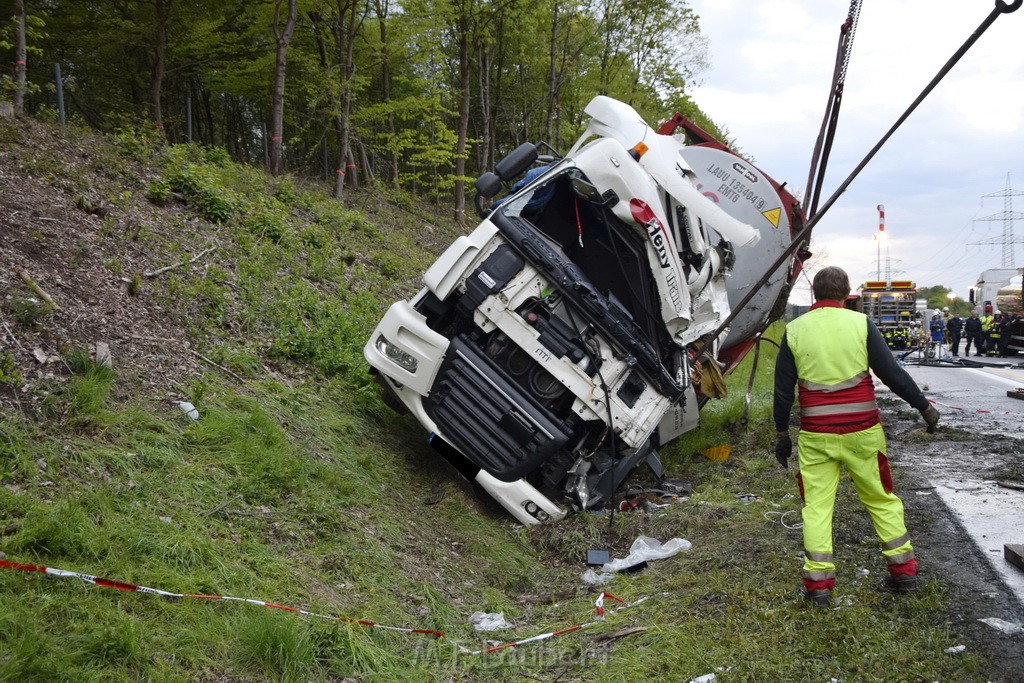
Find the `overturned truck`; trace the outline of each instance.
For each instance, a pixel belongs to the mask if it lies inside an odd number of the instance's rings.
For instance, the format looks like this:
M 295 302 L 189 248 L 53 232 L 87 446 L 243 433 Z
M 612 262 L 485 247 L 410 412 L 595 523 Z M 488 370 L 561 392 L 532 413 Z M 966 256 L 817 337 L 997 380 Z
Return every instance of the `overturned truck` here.
M 429 442 L 451 464 L 524 524 L 562 519 L 569 509 L 596 509 L 607 503 L 621 483 L 642 463 L 661 476 L 659 447 L 699 425 L 699 408 L 725 391 L 721 378 L 734 368 L 768 325 L 780 316 L 799 265 L 787 261 L 769 276 L 765 271 L 787 248 L 804 219 L 796 200 L 773 180 L 677 114 L 655 132 L 629 105 L 599 96 L 585 108 L 590 121 L 585 133 L 564 156 L 540 157 L 534 144 L 523 145 L 476 181 L 478 210 L 483 220 L 470 234 L 458 238 L 424 274 L 424 287 L 410 299 L 392 304 L 363 349 L 390 407 L 413 415 L 429 434 Z M 758 292 L 724 330 L 719 328 L 752 287 Z M 485 207 L 507 184 L 518 179 L 507 196 Z

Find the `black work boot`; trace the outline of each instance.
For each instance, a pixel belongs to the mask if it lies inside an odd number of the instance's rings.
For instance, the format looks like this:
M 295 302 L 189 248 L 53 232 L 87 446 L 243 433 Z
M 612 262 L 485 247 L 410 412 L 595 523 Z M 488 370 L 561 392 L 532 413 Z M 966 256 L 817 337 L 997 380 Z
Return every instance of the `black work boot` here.
M 832 591 L 828 589 L 817 589 L 804 592 L 804 599 L 810 602 L 816 607 L 829 607 L 831 603 L 831 599 Z
M 886 575 L 883 580 L 883 584 L 886 589 L 896 593 L 909 593 L 917 590 L 919 586 L 918 576 L 914 575 Z

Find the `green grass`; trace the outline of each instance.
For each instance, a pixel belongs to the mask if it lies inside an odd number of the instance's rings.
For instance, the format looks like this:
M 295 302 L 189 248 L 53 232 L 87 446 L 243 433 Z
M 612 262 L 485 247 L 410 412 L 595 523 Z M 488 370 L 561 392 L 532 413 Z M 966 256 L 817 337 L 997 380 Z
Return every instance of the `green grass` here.
M 193 346 L 219 365 L 172 388 L 196 406 L 201 418 L 192 422 L 171 402 L 143 397 L 128 379 L 92 361 L 84 350 L 64 349 L 67 376 L 31 389 L 48 394 L 38 411 L 26 407 L 0 420 L 0 547 L 12 561 L 50 566 L 176 592 L 253 598 L 351 619 L 444 631 L 446 639 L 386 631 L 238 602 L 179 599 L 103 588 L 35 573 L 0 571 L 0 680 L 322 680 L 399 681 L 558 680 L 562 681 L 685 680 L 716 671 L 722 681 L 983 680 L 987 663 L 977 654 L 945 655 L 960 635 L 946 620 L 942 585 L 931 579 L 920 594 L 897 600 L 874 589 L 882 568 L 868 517 L 847 486 L 837 505 L 845 521 L 838 537 L 840 610 L 811 611 L 798 600 L 800 533 L 779 520 L 799 521 L 793 472 L 778 470 L 771 453 L 771 375 L 774 346 L 763 344 L 747 422 L 742 420 L 752 354 L 728 379 L 729 395 L 704 407 L 701 429 L 664 449 L 667 476 L 693 482 L 691 498 L 653 514 L 573 515 L 560 524 L 522 530 L 490 510 L 428 446 L 418 425 L 383 408 L 367 375 L 360 347 L 392 299 L 411 294 L 432 256 L 421 244 L 443 248 L 455 231 L 406 210 L 388 215 L 379 198 L 367 197 L 361 210 L 234 165 L 213 151 L 183 146 L 167 153 L 163 176 L 135 189 L 178 217 L 173 241 L 152 230 L 153 263 L 176 263 L 215 234 L 218 248 L 205 268 L 173 270 L 139 290 L 186 321 Z M 462 652 L 593 621 L 595 593 L 580 581 L 588 548 L 607 548 L 620 558 L 638 535 L 691 540 L 693 548 L 637 574 L 617 576 L 606 590 L 628 601 L 650 598 L 585 630 L 485 656 Z M 514 628 L 485 636 L 474 632 L 467 618 L 475 611 L 504 612 Z M 136 155 L 149 156 L 148 142 L 122 132 L 118 139 L 119 178 Z M 734 448 L 726 463 L 711 462 L 699 452 L 725 442 Z M 204 216 L 213 223 L 187 236 L 184 216 Z M 608 642 L 597 639 L 626 625 L 646 631 Z M 447 495 L 433 506 L 424 502 L 440 484 Z

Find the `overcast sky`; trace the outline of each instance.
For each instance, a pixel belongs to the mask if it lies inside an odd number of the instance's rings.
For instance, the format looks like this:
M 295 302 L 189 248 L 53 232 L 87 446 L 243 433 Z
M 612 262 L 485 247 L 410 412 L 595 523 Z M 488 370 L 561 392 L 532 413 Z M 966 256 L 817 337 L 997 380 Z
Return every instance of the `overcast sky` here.
M 847 269 L 854 287 L 879 275 L 878 255 L 881 251 L 881 277 L 885 279 L 887 266 L 892 279 L 912 279 L 920 286 L 945 285 L 964 298 L 982 270 L 1003 267 L 1004 196 L 981 199 L 984 195 L 1005 193 L 1008 175 L 1014 192 L 1012 210 L 1024 215 L 1024 8 L 1000 17 L 904 123 L 814 229 L 812 250 L 826 258 L 815 260 Z M 850 0 L 690 0 L 710 45 L 710 66 L 693 98 L 719 125 L 723 125 L 757 166 L 802 197 L 812 153 L 830 89 L 840 28 L 848 13 Z M 824 202 L 994 8 L 994 0 L 864 0 L 852 48 L 836 139 L 821 196 Z M 1024 266 L 1024 220 L 1014 221 L 1014 267 Z M 877 247 L 878 204 L 884 205 L 887 240 Z M 797 292 L 791 300 L 799 304 L 808 295 Z

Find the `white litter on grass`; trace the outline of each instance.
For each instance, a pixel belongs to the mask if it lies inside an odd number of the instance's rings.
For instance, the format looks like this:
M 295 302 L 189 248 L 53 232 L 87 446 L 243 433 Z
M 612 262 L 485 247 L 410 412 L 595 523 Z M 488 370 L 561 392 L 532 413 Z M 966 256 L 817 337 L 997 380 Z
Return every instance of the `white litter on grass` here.
M 959 645 L 948 648 L 943 651 L 948 654 L 958 654 L 966 650 L 966 645 Z
M 869 576 L 871 572 L 865 568 L 858 568 L 856 571 L 856 575 L 861 578 Z
M 193 422 L 199 419 L 199 412 L 192 403 L 183 401 L 177 402 L 177 405 Z
M 714 683 L 717 677 L 715 673 L 710 673 L 693 679 L 688 683 Z
M 1024 626 L 1013 622 L 1006 621 L 999 618 L 991 617 L 978 620 L 1008 635 L 1024 634 Z
M 469 621 L 474 624 L 474 629 L 479 632 L 499 630 L 512 627 L 505 619 L 503 612 L 499 613 L 485 613 L 477 611 L 470 615 Z
M 592 569 L 587 569 L 584 573 L 581 578 L 584 583 L 591 586 L 601 586 L 610 581 L 614 578 L 614 574 L 605 572 L 598 573 Z
M 617 559 L 603 565 L 602 570 L 606 572 L 617 572 L 644 562 L 668 558 L 684 550 L 688 550 L 692 545 L 689 541 L 679 538 L 674 538 L 663 544 L 656 539 L 640 535 L 633 543 L 630 549 L 630 553 L 625 558 Z

